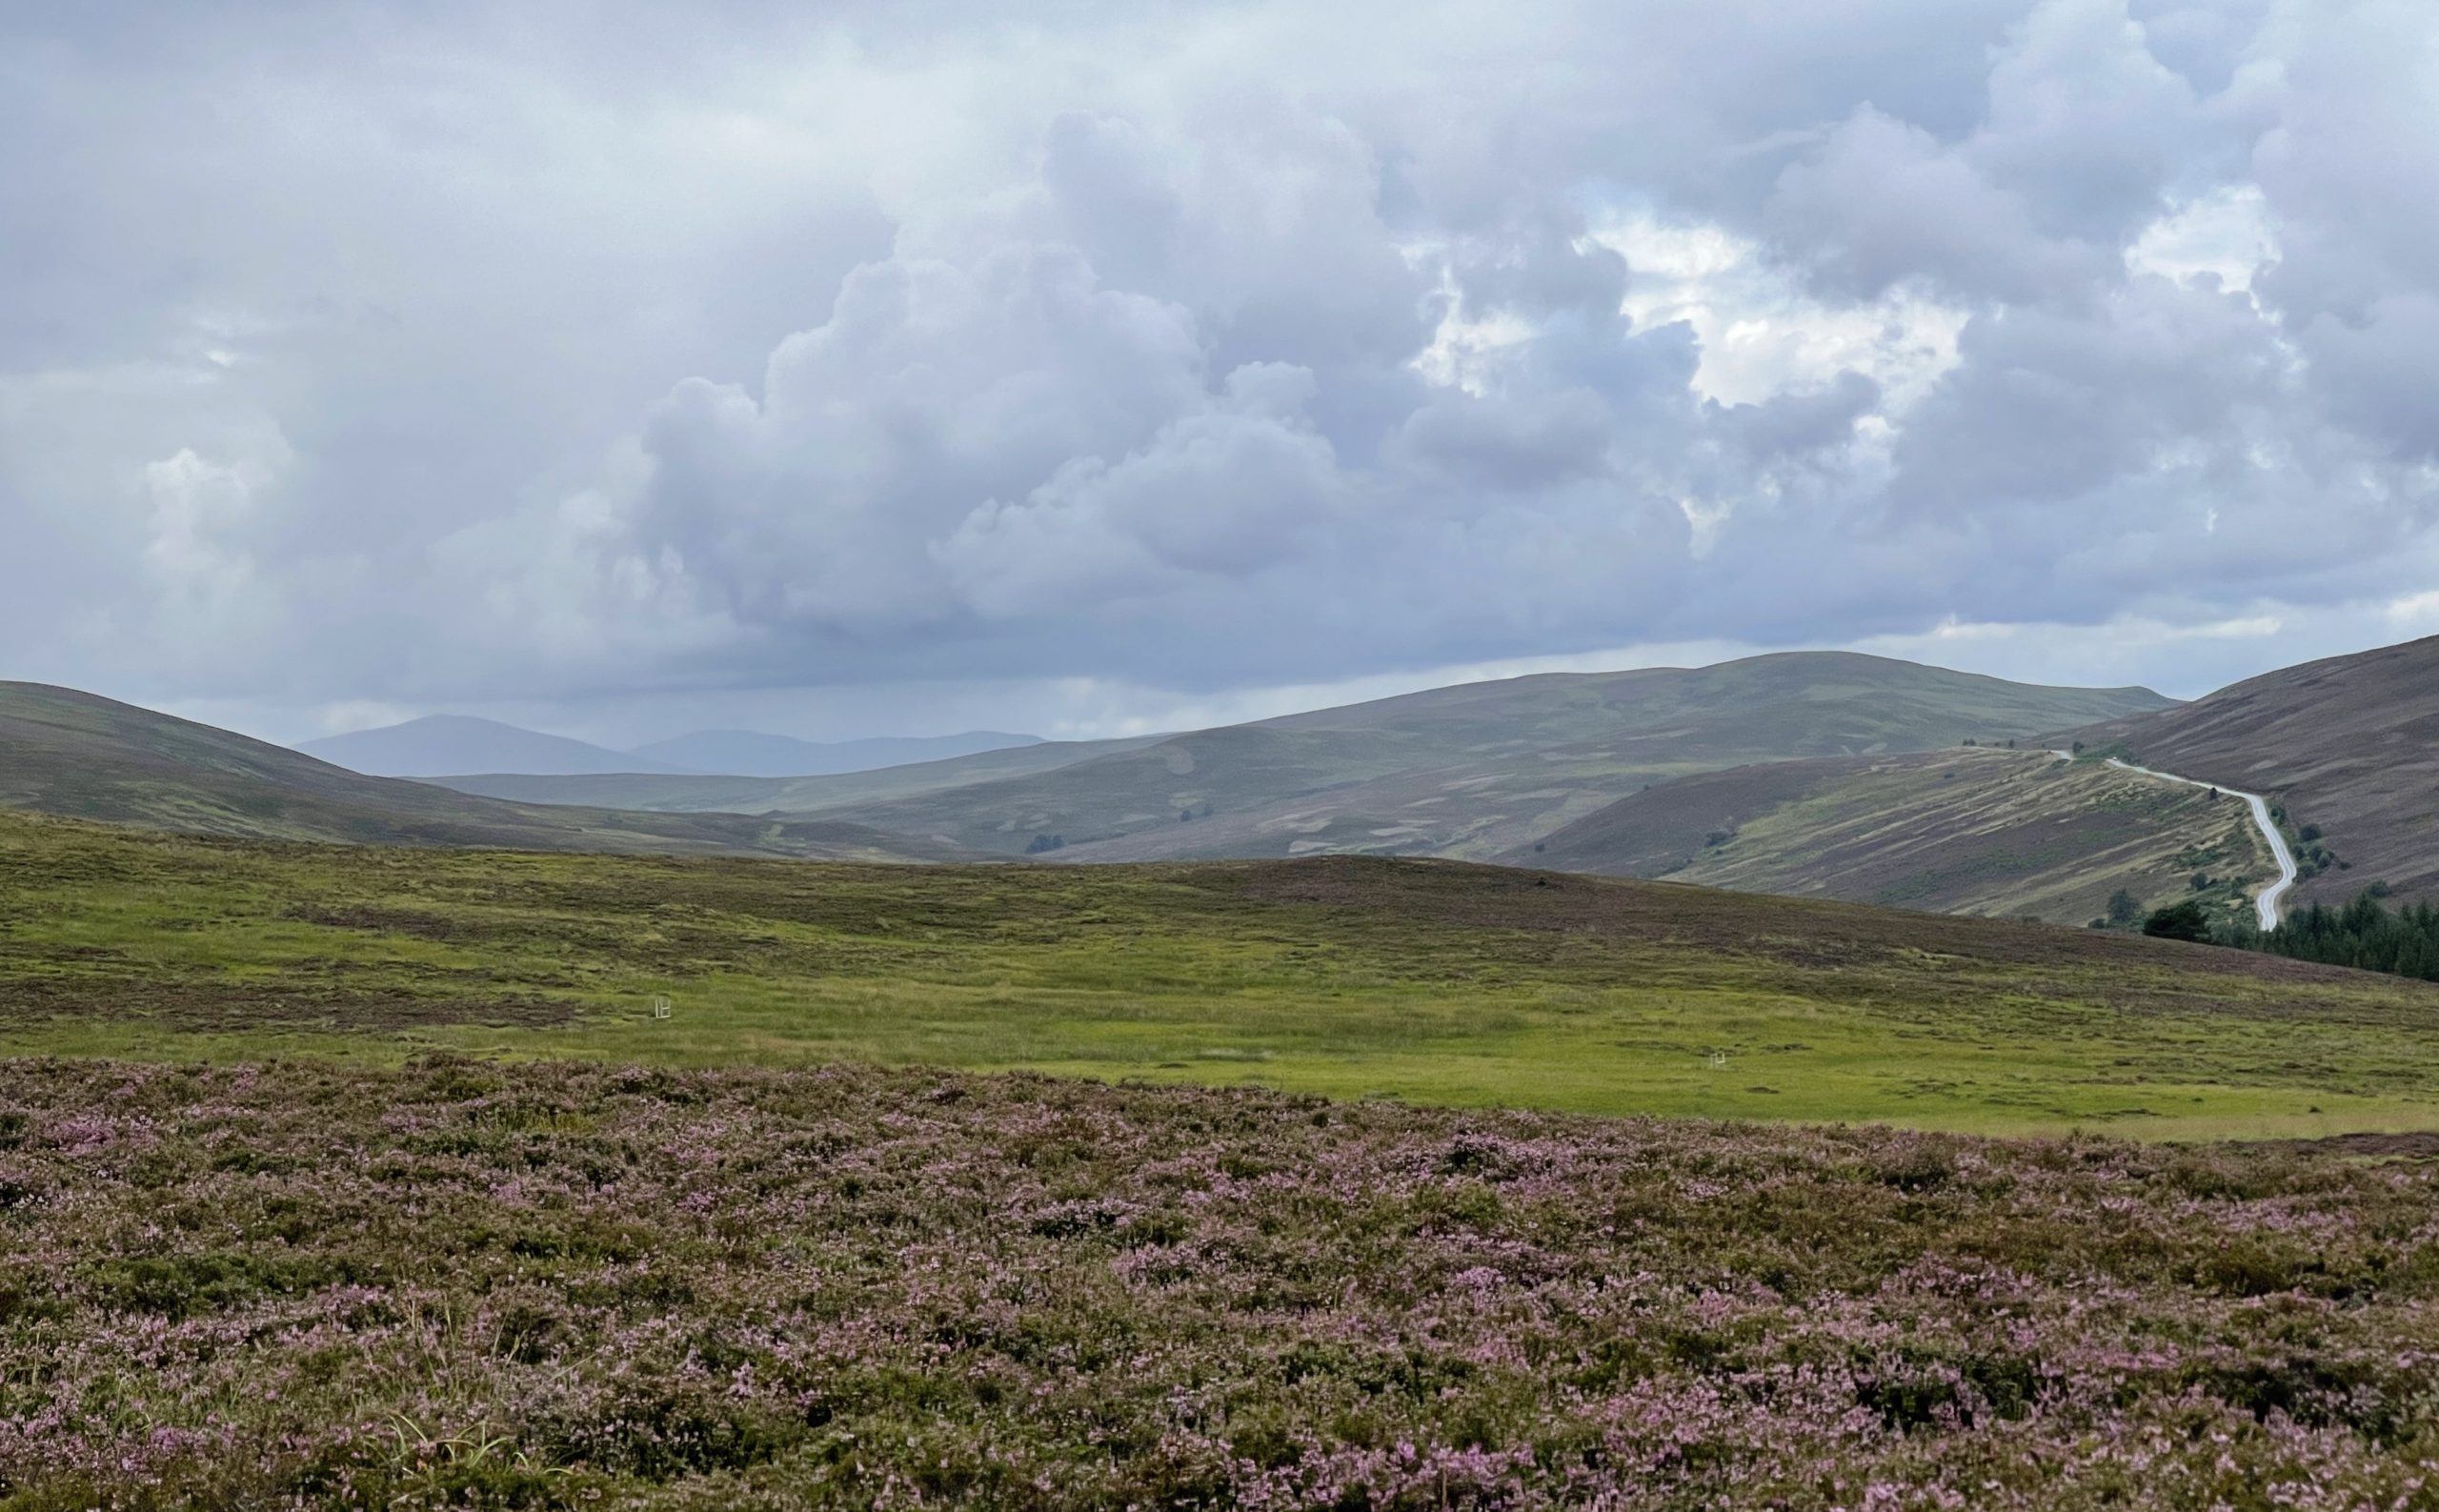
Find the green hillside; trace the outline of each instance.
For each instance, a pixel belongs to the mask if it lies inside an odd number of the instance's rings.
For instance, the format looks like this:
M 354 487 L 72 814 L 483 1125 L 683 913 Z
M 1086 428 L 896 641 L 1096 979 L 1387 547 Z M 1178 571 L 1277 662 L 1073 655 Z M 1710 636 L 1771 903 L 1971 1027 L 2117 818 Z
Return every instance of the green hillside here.
M 1467 684 L 1266 721 L 1274 729 L 1393 731 L 1432 740 L 1448 750 L 1474 750 L 1504 743 L 1563 744 L 1628 732 L 1666 737 L 1678 727 L 1712 745 L 1769 748 L 1791 756 L 1845 754 L 2035 732 L 2060 710 L 2147 711 L 2173 707 L 2173 701 L 2143 688 L 2103 689 L 2033 685 L 1852 652 L 1796 652 L 1760 655 L 1693 669 L 1649 668 L 1598 674 L 1553 674 Z
M 2169 702 L 2147 691 L 2043 688 L 1844 652 L 1775 655 L 1704 668 L 1544 675 L 1472 684 L 1185 736 L 1028 776 L 820 811 L 875 827 L 1010 855 L 1056 836 L 1066 860 L 1131 860 L 1359 852 L 1484 858 L 1531 840 L 1616 798 L 1676 776 L 1758 761 L 1919 750 L 2035 735 L 2089 711 L 2156 710 Z
M 1502 858 L 1572 871 L 1675 879 L 1743 890 L 2079 924 L 2105 914 L 2111 895 L 2124 889 L 2146 908 L 2194 897 L 2231 920 L 2252 917 L 2248 898 L 2277 869 L 2239 802 L 2089 761 L 2062 763 L 2047 752 L 1980 749 L 1865 758 L 1764 764 L 1681 779 L 1622 800 Z
M 0 683 L 0 807 L 190 833 L 272 839 L 574 851 L 747 852 L 875 860 L 952 858 L 954 849 L 890 837 L 837 819 L 779 819 L 734 815 L 646 815 L 597 809 L 534 807 L 475 797 L 415 782 L 364 776 L 277 746 L 75 691 L 30 683 Z
M 844 1059 L 1272 1087 L 1340 1096 L 1600 1113 L 1895 1123 L 1987 1131 L 2103 1127 L 2143 1136 L 2307 1135 L 2439 1127 L 2439 987 L 2244 953 L 2071 930 L 1449 862 L 1351 857 L 1129 867 L 906 867 L 280 845 L 181 837 L 0 816 L 1 1053 L 239 1059 L 314 1055 L 385 1063 L 432 1049 L 691 1066 L 807 1066 Z

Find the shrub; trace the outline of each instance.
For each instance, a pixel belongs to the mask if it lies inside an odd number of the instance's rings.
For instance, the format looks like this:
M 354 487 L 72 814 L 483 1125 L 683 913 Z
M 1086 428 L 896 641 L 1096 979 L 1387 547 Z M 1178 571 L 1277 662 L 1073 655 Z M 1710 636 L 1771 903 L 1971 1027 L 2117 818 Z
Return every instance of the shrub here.
M 2200 901 L 2188 899 L 2154 911 L 2143 923 L 2143 933 L 2149 937 L 2207 943 L 2212 935 L 2210 918 Z

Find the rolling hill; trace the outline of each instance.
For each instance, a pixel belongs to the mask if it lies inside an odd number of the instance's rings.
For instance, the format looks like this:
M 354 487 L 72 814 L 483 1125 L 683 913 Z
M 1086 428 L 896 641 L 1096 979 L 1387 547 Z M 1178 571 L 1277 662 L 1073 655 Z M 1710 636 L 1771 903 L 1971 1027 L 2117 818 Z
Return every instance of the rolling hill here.
M 2313 826 L 2329 860 L 2296 890 L 2299 902 L 2346 900 L 2376 878 L 2406 897 L 2439 897 L 2439 636 L 2283 669 L 2232 685 L 2187 705 L 2100 722 L 2072 734 L 2089 747 L 2120 749 L 2144 765 L 2272 796 L 2285 804 L 2291 833 Z
M 445 776 L 430 780 L 459 792 L 529 803 L 592 805 L 650 812 L 816 813 L 928 794 L 1058 769 L 1106 755 L 1139 749 L 1170 737 L 1155 736 L 1096 741 L 1038 743 L 855 773 L 782 777 L 650 775 L 557 776 L 504 773 Z
M 0 682 L 0 806 L 178 832 L 272 839 L 573 851 L 629 851 L 700 854 L 731 852 L 874 859 L 951 859 L 957 849 L 883 835 L 847 821 L 722 815 L 643 815 L 598 809 L 531 806 L 473 796 L 417 782 L 362 776 L 292 750 L 76 691 L 37 684 Z
M 1542 675 L 1465 685 L 1172 737 L 1022 776 L 816 810 L 890 831 L 1007 855 L 1047 850 L 1066 860 L 1136 860 L 1357 852 L 1490 858 L 1631 793 L 1685 775 L 1767 760 L 1913 751 L 2038 734 L 2066 710 L 2150 711 L 2170 702 L 2147 690 L 2044 688 L 1856 654 L 1797 652 L 1697 668 Z
M 13 1509 L 382 1508 L 1248 1507 L 2105 1509 L 2427 1507 L 2439 1280 L 2429 1237 L 2439 1190 L 2439 986 L 2171 941 L 1461 863 L 1354 857 L 1126 867 L 908 867 L 268 845 L 0 814 L 0 1226 L 20 1261 L 0 1281 L 17 1430 L 4 1445 Z M 1311 1423 L 1372 1440 L 1283 1482 Z M 1914 1479 L 1940 1498 L 1855 1494 Z
M 636 772 L 454 776 L 430 785 L 358 776 L 305 756 L 67 692 L 19 684 L 0 708 L 26 724 L 8 804 L 210 833 L 359 841 L 596 849 L 755 850 L 923 857 L 1052 855 L 1064 862 L 1276 857 L 1348 852 L 1502 858 L 1610 803 L 1676 778 L 1763 761 L 1866 757 L 2006 737 L 2167 705 L 2148 691 L 2044 688 L 1853 654 L 1784 654 L 1702 668 L 1544 675 L 1472 684 L 1185 735 L 1097 742 L 1022 744 L 869 772 L 776 778 Z M 479 739 L 551 740 L 504 726 L 417 721 L 443 747 L 469 724 Z M 568 741 L 542 753 L 571 762 L 625 759 Z
M 917 737 L 877 737 L 825 744 L 751 731 L 700 731 L 623 751 L 478 717 L 444 715 L 300 743 L 297 751 L 365 775 L 429 779 L 496 774 L 541 777 L 625 776 L 782 778 L 856 773 L 1043 744 L 1038 736 L 993 732 Z
M 474 716 L 440 715 L 301 743 L 295 749 L 319 760 L 370 776 L 422 778 L 467 772 L 512 771 L 566 775 L 636 772 L 676 774 L 702 770 Z
M 2039 687 L 1856 654 L 1794 652 L 1700 668 L 1550 675 L 1469 684 L 1200 732 L 1102 742 L 1048 743 L 845 776 L 762 779 L 642 776 L 447 777 L 451 788 L 516 801 L 603 804 L 626 809 L 815 814 L 999 856 L 1051 854 L 1070 862 L 1267 857 L 1349 852 L 1490 858 L 1654 782 L 1755 761 L 1931 749 L 1975 738 L 2023 737 L 2072 723 L 2168 706 L 2149 690 Z
M 2248 916 L 2248 897 L 2277 870 L 2239 802 L 2089 761 L 2061 762 L 2047 752 L 1980 748 L 1872 757 L 1767 763 L 1683 778 L 1624 798 L 1500 859 L 1602 875 L 1668 878 L 1728 888 L 1925 909 L 2081 923 L 2105 914 L 2110 895 L 2124 888 L 2147 908 L 2194 896 L 2231 920 Z

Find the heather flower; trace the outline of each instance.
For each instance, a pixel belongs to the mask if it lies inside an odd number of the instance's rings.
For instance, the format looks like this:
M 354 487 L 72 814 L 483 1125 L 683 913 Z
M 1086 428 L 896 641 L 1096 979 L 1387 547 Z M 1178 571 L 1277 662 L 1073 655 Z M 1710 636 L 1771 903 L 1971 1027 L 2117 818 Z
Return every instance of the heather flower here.
M 0 1159 L 0 1505 L 71 1506 L 1743 1509 L 2410 1508 L 2439 1504 L 2439 1208 L 2428 1169 L 2326 1156 L 1318 1104 L 1287 1096 L 853 1068 L 688 1074 L 437 1059 L 389 1073 L 294 1063 L 235 1069 L 0 1062 L 0 1097 L 26 1133 Z

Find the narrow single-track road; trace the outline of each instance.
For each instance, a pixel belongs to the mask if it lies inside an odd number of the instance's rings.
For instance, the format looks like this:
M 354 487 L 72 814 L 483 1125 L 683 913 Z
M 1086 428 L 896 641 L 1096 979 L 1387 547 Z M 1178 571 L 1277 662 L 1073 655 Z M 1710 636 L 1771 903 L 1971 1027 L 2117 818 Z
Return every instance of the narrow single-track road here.
M 2248 803 L 2256 826 L 2268 842 L 2280 870 L 2280 878 L 2258 894 L 2256 904 L 2260 928 L 2266 932 L 2279 926 L 2281 902 L 2299 878 L 2294 856 L 2273 819 L 2265 796 L 2108 757 L 2107 765 L 2167 781 L 2232 795 Z M 2052 749 L 2051 754 L 2062 760 L 2075 760 L 2074 752 Z
M 2108 765 L 2172 782 L 2230 794 L 2248 802 L 2257 827 L 2268 841 L 2281 872 L 2279 879 L 2263 890 L 2256 899 L 2260 928 L 2266 932 L 2276 928 L 2280 920 L 2280 905 L 2285 894 L 2298 881 L 2298 868 L 2291 851 L 2274 821 L 2265 796 L 2156 770 L 2110 757 Z

